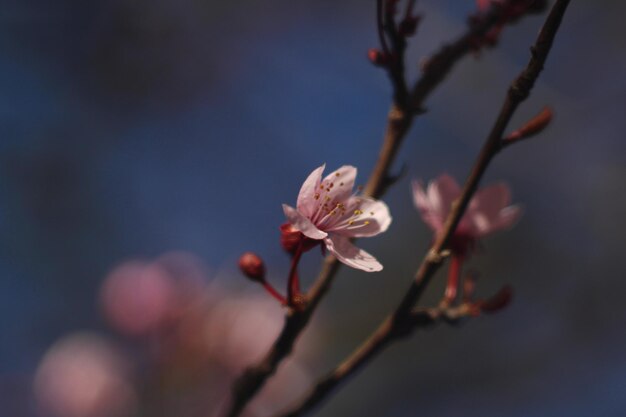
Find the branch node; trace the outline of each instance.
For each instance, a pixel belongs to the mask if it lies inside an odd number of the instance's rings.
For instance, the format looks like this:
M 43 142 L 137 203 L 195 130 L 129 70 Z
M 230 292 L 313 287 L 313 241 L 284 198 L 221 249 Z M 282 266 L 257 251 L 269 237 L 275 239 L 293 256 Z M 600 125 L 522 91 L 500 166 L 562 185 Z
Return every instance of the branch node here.
M 450 250 L 438 251 L 433 248 L 427 253 L 426 260 L 428 263 L 435 264 L 441 264 L 444 260 L 446 258 L 450 255 Z

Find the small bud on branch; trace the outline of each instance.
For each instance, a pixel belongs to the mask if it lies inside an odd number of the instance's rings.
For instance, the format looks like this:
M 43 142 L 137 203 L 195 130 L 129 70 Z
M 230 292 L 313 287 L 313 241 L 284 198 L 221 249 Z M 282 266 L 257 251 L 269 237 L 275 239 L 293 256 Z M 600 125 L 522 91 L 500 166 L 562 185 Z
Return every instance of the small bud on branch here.
M 478 303 L 478 306 L 482 312 L 489 313 L 495 313 L 500 311 L 507 307 L 511 303 L 513 296 L 513 290 L 511 286 L 507 285 L 502 288 L 493 296 L 485 300 Z
M 261 284 L 268 294 L 278 301 L 282 305 L 286 305 L 287 301 L 285 297 L 278 292 L 266 279 L 266 269 L 263 260 L 256 254 L 252 252 L 245 252 L 239 259 L 239 267 L 243 274 L 252 281 Z
M 263 260 L 256 254 L 252 252 L 245 252 L 239 259 L 239 265 L 240 269 L 245 276 L 251 280 L 257 282 L 264 282 L 265 280 L 266 269 Z
M 372 64 L 376 66 L 383 67 L 388 65 L 391 61 L 391 56 L 387 53 L 375 48 L 370 48 L 368 51 L 368 58 Z
M 542 111 L 530 120 L 520 128 L 516 130 L 503 139 L 503 145 L 505 146 L 513 143 L 517 141 L 531 137 L 540 133 L 549 125 L 553 118 L 554 114 L 550 107 L 545 106 Z

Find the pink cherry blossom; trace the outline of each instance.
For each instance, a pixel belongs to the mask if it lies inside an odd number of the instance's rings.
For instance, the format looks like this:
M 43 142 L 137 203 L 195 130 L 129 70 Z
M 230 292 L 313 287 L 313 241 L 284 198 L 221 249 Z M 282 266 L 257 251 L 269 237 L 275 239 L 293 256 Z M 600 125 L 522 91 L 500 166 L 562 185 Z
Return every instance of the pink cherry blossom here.
M 169 252 L 152 261 L 133 260 L 125 262 L 113 269 L 104 280 L 100 292 L 100 304 L 105 318 L 113 328 L 129 336 L 145 337 L 167 328 L 169 324 L 177 320 L 189 306 L 198 301 L 198 294 L 206 274 L 205 268 L 201 261 L 191 254 L 183 252 Z
M 283 209 L 289 223 L 308 239 L 323 241 L 327 249 L 343 263 L 354 268 L 370 272 L 382 270 L 382 265 L 370 254 L 352 244 L 350 238 L 374 236 L 387 230 L 392 220 L 387 206 L 384 202 L 352 194 L 357 171 L 353 166 L 343 166 L 322 179 L 322 174 L 326 165 L 322 165 L 313 171 L 303 184 L 298 195 L 296 209 L 283 203 Z
M 522 212 L 520 206 L 510 205 L 511 199 L 509 187 L 502 182 L 479 190 L 471 200 L 468 207 L 457 228 L 455 235 L 474 241 L 500 230 L 510 228 L 519 218 Z M 420 181 L 413 181 L 413 191 L 414 203 L 419 211 L 424 222 L 437 234 L 442 232 L 444 223 L 451 209 L 451 203 L 461 195 L 461 188 L 451 176 L 444 174 L 429 183 L 426 190 Z
M 55 343 L 43 357 L 34 377 L 33 387 L 36 400 L 43 414 L 61 417 L 124 417 L 135 415 L 137 402 L 136 392 L 132 386 L 128 361 L 111 342 L 95 334 L 82 332 L 67 336 Z

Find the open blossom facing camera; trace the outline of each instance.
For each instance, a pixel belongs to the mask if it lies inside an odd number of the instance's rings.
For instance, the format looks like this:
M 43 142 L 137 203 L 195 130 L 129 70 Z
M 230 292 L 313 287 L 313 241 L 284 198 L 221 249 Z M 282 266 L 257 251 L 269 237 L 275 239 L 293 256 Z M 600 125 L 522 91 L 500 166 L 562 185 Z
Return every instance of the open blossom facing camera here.
M 326 165 L 322 165 L 311 173 L 302 186 L 298 195 L 296 209 L 283 203 L 283 209 L 292 230 L 300 232 L 305 237 L 298 240 L 297 245 L 310 247 L 312 241 L 323 241 L 327 249 L 343 263 L 354 268 L 370 272 L 382 270 L 382 265 L 370 254 L 352 244 L 349 238 L 374 236 L 387 230 L 391 222 L 389 210 L 385 203 L 353 194 L 352 190 L 358 169 L 351 166 L 343 166 L 322 179 L 322 174 Z
M 453 238 L 453 249 L 459 249 L 459 245 L 466 247 L 479 239 L 497 231 L 511 227 L 521 215 L 521 208 L 515 205 L 510 205 L 511 199 L 509 187 L 502 182 L 479 190 L 471 200 L 467 209 L 458 226 Z M 424 222 L 437 234 L 442 232 L 444 223 L 450 211 L 453 201 L 461 195 L 461 188 L 451 176 L 444 174 L 429 183 L 426 190 L 420 181 L 413 181 L 413 195 L 415 205 L 419 211 Z

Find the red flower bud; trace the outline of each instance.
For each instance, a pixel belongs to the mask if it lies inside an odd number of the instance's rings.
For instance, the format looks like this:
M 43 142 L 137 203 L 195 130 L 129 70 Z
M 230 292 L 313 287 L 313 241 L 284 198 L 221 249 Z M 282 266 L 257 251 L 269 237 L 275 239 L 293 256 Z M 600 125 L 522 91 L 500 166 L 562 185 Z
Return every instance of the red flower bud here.
M 493 296 L 484 301 L 480 302 L 480 310 L 487 313 L 495 313 L 502 310 L 510 304 L 512 300 L 513 294 L 513 290 L 511 286 L 507 285 L 501 289 Z
M 245 252 L 239 259 L 239 266 L 243 274 L 251 280 L 257 282 L 265 282 L 265 277 L 266 269 L 263 260 L 259 256 L 254 253 L 250 252 Z
M 285 223 L 280 226 L 280 230 L 281 234 L 280 241 L 281 245 L 285 251 L 293 255 L 296 251 L 302 240 L 303 246 L 302 250 L 305 252 L 309 250 L 318 245 L 322 241 L 314 240 L 310 239 L 303 235 L 300 231 L 296 229 L 289 223 Z
M 373 65 L 379 66 L 383 66 L 388 65 L 391 59 L 389 55 L 375 48 L 370 48 L 368 51 L 368 58 Z
M 295 253 L 297 247 L 299 243 L 302 238 L 301 232 L 296 229 L 289 223 L 285 223 L 280 226 L 281 237 L 280 235 L 280 241 L 281 245 L 286 252 L 291 253 Z
M 519 129 L 513 132 L 503 140 L 510 142 L 516 141 L 530 137 L 542 132 L 551 122 L 553 117 L 553 111 L 548 107 L 544 107 L 541 112 L 534 117 Z

